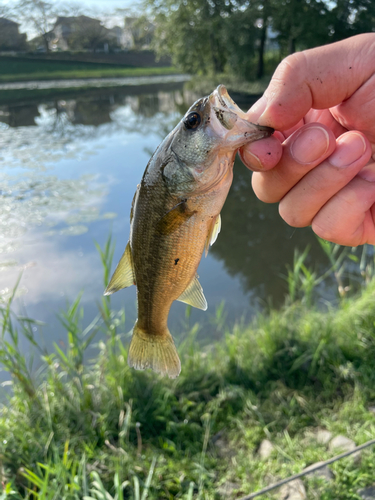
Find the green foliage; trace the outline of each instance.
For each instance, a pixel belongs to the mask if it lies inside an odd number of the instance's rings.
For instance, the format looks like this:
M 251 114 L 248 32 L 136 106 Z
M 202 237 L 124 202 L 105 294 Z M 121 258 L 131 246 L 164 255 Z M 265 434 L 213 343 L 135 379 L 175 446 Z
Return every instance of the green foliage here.
M 197 74 L 202 74 L 223 72 L 227 60 L 228 52 L 226 45 L 229 16 L 232 9 L 232 3 L 224 0 L 216 0 L 212 3 L 205 0 L 195 0 L 187 2 L 180 0 L 157 0 L 148 2 L 154 11 L 156 28 L 154 46 L 159 55 L 171 54 L 173 62 L 185 71 Z
M 317 427 L 348 435 L 359 444 L 375 437 L 375 416 L 369 409 L 375 400 L 375 374 L 373 368 L 375 337 L 373 254 L 368 249 L 360 256 L 336 246 L 321 242 L 332 263 L 324 278 L 337 280 L 337 307 L 316 308 L 321 276 L 307 267 L 307 251 L 295 258 L 294 268 L 288 271 L 288 285 L 292 296 L 282 310 L 261 314 L 248 326 L 225 327 L 225 308 L 221 304 L 212 320 L 225 338 L 203 351 L 195 339 L 199 325 L 190 326 L 190 308 L 186 313 L 187 339 L 178 347 L 182 360 L 182 374 L 175 380 L 160 378 L 151 373 L 131 370 L 127 364 L 127 337 L 124 331 L 124 312 L 113 313 L 108 297 L 103 299 L 98 316 L 86 327 L 80 296 L 59 315 L 67 331 L 67 345 L 64 351 L 57 345 L 51 354 L 39 349 L 29 319 L 12 315 L 12 304 L 17 291 L 1 303 L 0 359 L 11 380 L 11 392 L 4 393 L 0 417 L 0 453 L 2 480 L 1 499 L 53 500 L 122 500 L 220 498 L 225 483 L 234 483 L 239 494 L 247 494 L 264 486 L 271 472 L 275 480 L 299 471 L 313 462 L 329 458 L 333 454 L 313 437 Z M 359 488 L 371 484 L 375 462 L 375 450 L 367 449 L 359 462 L 349 458 L 332 466 L 334 480 L 327 484 L 313 478 L 306 480 L 309 498 L 354 498 Z M 21 354 L 20 338 L 28 341 L 40 353 L 42 364 L 37 373 Z M 100 253 L 105 274 L 109 275 L 114 245 L 110 238 Z M 271 439 L 275 447 L 270 457 L 262 461 L 256 452 L 263 437 Z M 355 286 L 347 288 L 354 266 L 359 266 L 360 293 L 355 295 Z M 96 352 L 89 348 L 100 328 L 108 332 L 108 342 L 98 342 Z
M 146 0 L 146 6 L 151 7 L 156 27 L 153 43 L 158 55 L 170 55 L 175 65 L 184 71 L 199 75 L 233 73 L 242 79 L 251 80 L 272 74 L 279 59 L 296 51 L 343 39 L 355 34 L 373 31 L 375 12 L 374 2 L 370 0 L 338 0 L 331 2 L 324 0 L 256 0 L 252 1 L 196 0 L 191 1 L 179 0 Z M 278 55 L 271 67 L 265 67 L 265 58 L 268 53 L 272 54 L 276 48 Z

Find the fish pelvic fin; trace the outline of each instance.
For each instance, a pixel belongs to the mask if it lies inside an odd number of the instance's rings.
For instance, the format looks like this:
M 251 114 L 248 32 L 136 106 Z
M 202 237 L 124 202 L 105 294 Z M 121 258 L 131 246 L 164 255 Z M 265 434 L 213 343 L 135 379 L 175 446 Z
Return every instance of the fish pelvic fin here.
M 192 280 L 183 293 L 179 296 L 177 300 L 181 302 L 185 303 L 194 307 L 205 311 L 208 307 L 206 299 L 204 295 L 202 287 L 198 280 L 198 275 L 196 274 Z
M 205 256 L 207 256 L 210 245 L 211 247 L 215 242 L 221 229 L 221 217 L 219 213 L 213 220 L 210 228 L 208 234 L 205 245 Z
M 115 292 L 119 290 L 130 286 L 135 285 L 135 278 L 133 268 L 132 256 L 131 251 L 130 242 L 128 242 L 125 251 L 118 264 L 105 291 L 104 290 L 104 295 L 110 295 Z
M 170 332 L 166 330 L 165 335 L 153 335 L 140 328 L 136 322 L 134 328 L 128 355 L 128 365 L 138 370 L 143 370 L 149 368 L 162 375 L 167 375 L 171 378 L 176 378 L 180 374 L 181 368 L 180 360 Z

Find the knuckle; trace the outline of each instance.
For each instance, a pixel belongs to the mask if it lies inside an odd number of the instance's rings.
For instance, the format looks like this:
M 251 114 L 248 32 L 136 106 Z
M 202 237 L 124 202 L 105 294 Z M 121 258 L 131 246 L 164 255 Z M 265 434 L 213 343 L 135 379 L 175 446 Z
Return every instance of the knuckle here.
M 329 224 L 328 224 L 316 217 L 316 218 L 313 219 L 312 224 L 312 229 L 316 235 L 325 240 L 335 243 L 337 242 L 337 236 L 334 227 Z
M 293 227 L 304 227 L 310 225 L 311 221 L 310 219 L 307 219 L 307 217 L 299 211 L 293 208 L 293 204 L 289 203 L 289 201 L 285 198 L 280 201 L 279 207 L 279 213 L 283 220 L 289 225 Z
M 284 58 L 277 68 L 275 75 L 278 78 L 284 80 L 287 76 L 291 75 L 294 79 L 297 72 L 303 71 L 306 64 L 306 57 L 304 52 L 296 52 Z
M 275 203 L 279 201 L 283 197 L 279 193 L 272 189 L 272 185 L 270 184 L 268 176 L 266 177 L 261 173 L 256 173 L 254 172 L 252 176 L 252 187 L 255 194 L 259 200 L 265 203 Z

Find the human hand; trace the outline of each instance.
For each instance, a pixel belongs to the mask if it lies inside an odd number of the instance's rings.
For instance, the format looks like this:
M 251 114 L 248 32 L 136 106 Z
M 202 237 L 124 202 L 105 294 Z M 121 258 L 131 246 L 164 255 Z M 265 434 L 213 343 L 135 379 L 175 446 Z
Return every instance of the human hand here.
M 279 65 L 265 94 L 248 112 L 249 120 L 278 129 L 273 137 L 247 145 L 240 153 L 245 164 L 254 171 L 252 182 L 255 193 L 261 200 L 269 203 L 278 202 L 280 214 L 286 222 L 295 227 L 311 226 L 315 233 L 325 239 L 344 245 L 354 246 L 366 243 L 375 244 L 375 34 L 364 34 L 333 44 L 293 54 L 287 58 Z

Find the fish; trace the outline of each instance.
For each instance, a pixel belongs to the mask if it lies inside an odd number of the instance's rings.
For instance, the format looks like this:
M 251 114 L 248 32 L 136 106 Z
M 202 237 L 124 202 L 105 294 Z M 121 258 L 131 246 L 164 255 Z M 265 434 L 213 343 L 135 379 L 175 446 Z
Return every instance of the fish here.
M 138 316 L 134 326 L 128 354 L 128 365 L 138 370 L 151 369 L 157 373 L 175 378 L 180 374 L 181 364 L 167 321 L 172 302 L 177 300 L 202 310 L 207 310 L 207 302 L 197 276 L 197 269 L 203 253 L 215 242 L 221 227 L 220 213 L 225 201 L 233 179 L 233 167 L 236 151 L 245 144 L 268 137 L 273 133 L 273 129 L 248 122 L 245 114 L 234 102 L 223 85 L 219 85 L 211 94 L 196 101 L 177 125 L 162 142 L 151 157 L 134 196 L 130 212 L 130 237 L 123 254 L 104 293 L 108 295 L 133 285 L 137 287 Z

